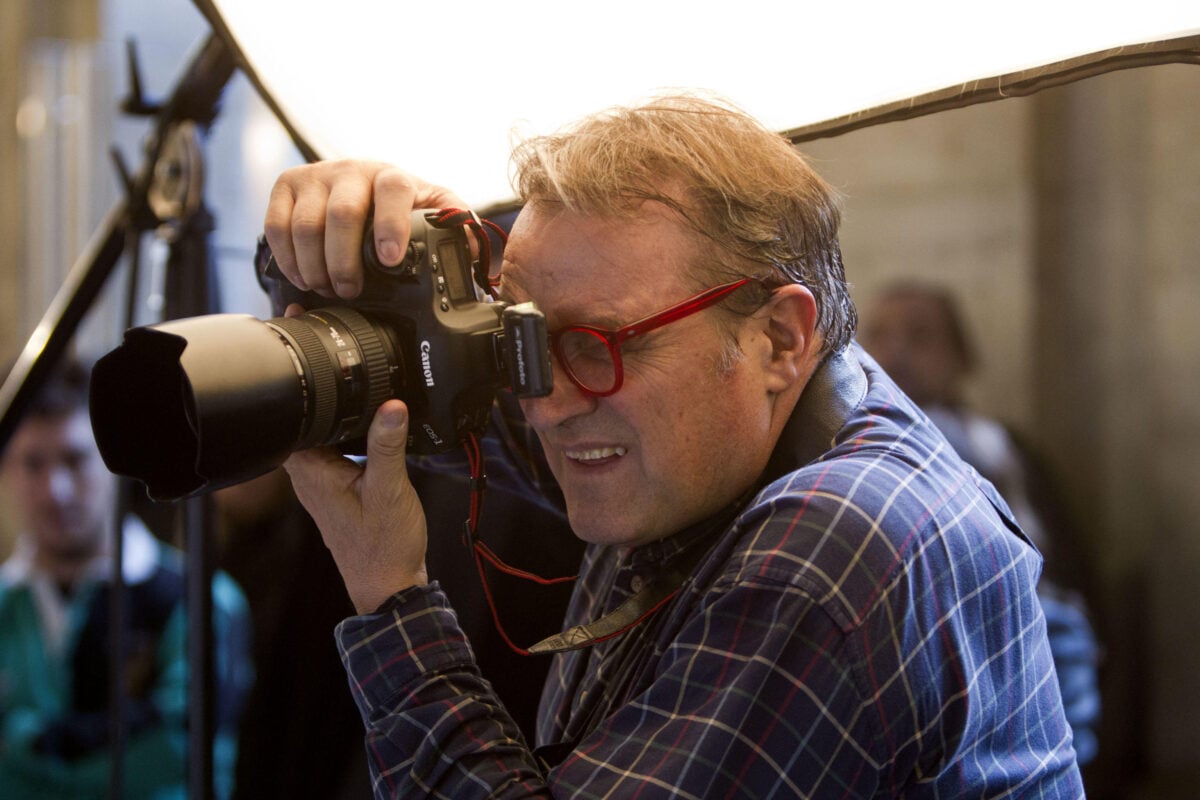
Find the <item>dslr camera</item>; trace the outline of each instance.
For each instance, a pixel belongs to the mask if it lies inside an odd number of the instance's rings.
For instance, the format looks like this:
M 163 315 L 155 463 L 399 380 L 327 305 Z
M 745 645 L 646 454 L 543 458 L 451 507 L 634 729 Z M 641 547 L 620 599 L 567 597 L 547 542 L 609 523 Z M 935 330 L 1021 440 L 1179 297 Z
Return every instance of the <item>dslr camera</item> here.
M 417 210 L 406 256 L 398 267 L 383 267 L 375 254 L 370 226 L 364 236 L 364 289 L 352 302 L 299 290 L 283 278 L 263 237 L 255 259 L 259 282 L 272 298 L 276 314 L 294 302 L 308 309 L 302 314 L 262 321 L 245 314 L 213 314 L 127 330 L 121 345 L 96 362 L 90 390 L 90 417 L 102 457 L 110 471 L 141 480 L 153 500 L 174 500 L 241 482 L 277 467 L 293 452 L 318 445 L 337 445 L 345 454 L 365 453 L 365 434 L 378 407 L 390 397 L 404 400 L 410 411 L 409 452 L 429 455 L 450 450 L 485 428 L 496 392 L 508 388 L 518 397 L 540 397 L 552 391 L 552 375 L 544 316 L 532 305 L 486 301 L 486 266 L 476 278 L 462 215 Z M 487 235 L 477 224 L 471 231 L 481 239 Z

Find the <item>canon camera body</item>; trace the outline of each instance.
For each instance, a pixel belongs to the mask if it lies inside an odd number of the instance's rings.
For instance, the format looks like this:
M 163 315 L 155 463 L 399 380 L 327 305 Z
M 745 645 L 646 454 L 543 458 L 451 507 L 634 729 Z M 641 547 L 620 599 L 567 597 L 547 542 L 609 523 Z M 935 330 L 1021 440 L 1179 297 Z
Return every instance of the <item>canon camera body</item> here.
M 458 447 L 467 435 L 484 430 L 496 392 L 508 387 L 520 398 L 549 394 L 552 378 L 544 319 L 532 304 L 511 305 L 487 301 L 472 268 L 467 229 L 432 210 L 412 213 L 410 242 L 402 264 L 384 268 L 376 258 L 370 229 L 364 237 L 363 290 L 354 300 L 332 299 L 296 288 L 281 275 L 264 238 L 255 258 L 258 278 L 279 313 L 295 302 L 306 309 L 303 313 L 262 321 L 244 314 L 214 314 L 127 330 L 122 344 L 96 363 L 91 386 L 91 417 L 101 454 L 110 470 L 142 480 L 154 500 L 175 499 L 247 480 L 280 465 L 291 452 L 319 445 L 336 445 L 349 454 L 365 453 L 365 434 L 376 409 L 389 398 L 401 398 L 410 409 L 409 452 L 431 454 Z

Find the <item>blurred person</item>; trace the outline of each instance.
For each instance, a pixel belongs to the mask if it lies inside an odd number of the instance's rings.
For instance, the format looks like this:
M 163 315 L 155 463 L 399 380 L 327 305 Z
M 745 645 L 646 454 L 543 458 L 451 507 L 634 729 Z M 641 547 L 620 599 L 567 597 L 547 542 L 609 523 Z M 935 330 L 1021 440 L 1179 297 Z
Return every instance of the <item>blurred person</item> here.
M 944 438 L 853 339 L 855 321 L 837 243 L 839 213 L 831 190 L 784 139 L 728 105 L 680 95 L 590 116 L 565 132 L 523 142 L 516 154 L 521 209 L 503 257 L 499 299 L 538 304 L 550 329 L 555 383 L 550 395 L 497 406 L 486 446 L 489 486 L 504 485 L 562 510 L 587 548 L 562 632 L 535 650 L 555 652 L 531 747 L 490 685 L 427 560 L 428 536 L 455 536 L 427 514 L 407 474 L 408 409 L 400 399 L 382 403 L 369 430 L 365 465 L 324 447 L 293 453 L 284 466 L 333 555 L 357 613 L 338 625 L 337 638 L 363 723 L 377 797 L 603 796 L 1080 797 L 1083 792 L 1034 587 L 1041 562 L 995 489 L 945 447 Z M 272 191 L 265 232 L 281 270 L 297 287 L 351 299 L 362 285 L 361 244 L 369 214 L 382 263 L 399 264 L 413 208 L 463 207 L 457 195 L 386 164 L 327 161 L 284 172 Z
M 1034 460 L 1002 422 L 973 410 L 966 401 L 967 383 L 978 367 L 979 358 L 959 307 L 947 289 L 935 285 L 906 280 L 887 287 L 876 297 L 864 325 L 862 344 L 940 429 L 957 453 L 996 485 L 1025 530 L 1048 558 L 1037 591 L 1047 618 L 1050 642 L 1067 718 L 1074 731 L 1075 745 L 1080 765 L 1093 761 L 1098 751 L 1097 731 L 1101 707 L 1098 672 L 1101 650 L 1091 624 L 1084 595 L 1072 585 L 1081 568 L 1062 531 L 1053 526 L 1060 515 L 1047 507 L 1051 500 L 1037 479 Z
M 7 800 L 105 797 L 111 773 L 110 669 L 118 665 L 124 689 L 123 789 L 125 798 L 173 798 L 185 795 L 187 674 L 185 646 L 184 576 L 180 553 L 156 539 L 135 516 L 123 521 L 124 626 L 120 658 L 112 654 L 110 584 L 113 562 L 116 481 L 100 459 L 87 412 L 88 371 L 81 363 L 69 362 L 56 368 L 33 400 L 2 454 L 0 480 L 19 535 L 13 555 L 0 568 L 0 796 Z M 228 575 L 217 573 L 212 580 L 217 685 L 214 783 L 219 797 L 230 796 L 236 746 L 234 727 L 242 698 L 252 678 L 248 657 L 248 620 L 244 596 Z
M 14 513 L 9 509 L 4 493 L 0 491 L 0 564 L 11 555 L 17 534 L 13 527 L 13 521 Z M 10 355 L 11 348 L 3 347 L 0 351 L 4 353 L 4 357 L 0 360 L 0 364 L 14 364 L 16 359 Z

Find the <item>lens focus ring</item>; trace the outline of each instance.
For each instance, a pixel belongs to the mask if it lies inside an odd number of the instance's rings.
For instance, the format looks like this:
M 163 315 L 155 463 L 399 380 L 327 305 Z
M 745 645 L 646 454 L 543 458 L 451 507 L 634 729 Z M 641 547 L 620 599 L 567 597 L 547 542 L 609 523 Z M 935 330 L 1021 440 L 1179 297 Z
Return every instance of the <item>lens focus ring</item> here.
M 363 409 L 370 415 L 387 400 L 396 395 L 390 379 L 391 369 L 393 361 L 389 356 L 390 350 L 385 340 L 370 321 L 360 313 L 350 308 L 337 307 L 324 309 L 324 313 L 334 316 L 343 322 L 357 343 L 364 368 L 367 384 L 367 391 Z
M 302 436 L 299 449 L 323 443 L 331 431 L 338 406 L 338 378 L 334 363 L 327 357 L 325 348 L 309 322 L 302 317 L 289 318 L 281 317 L 271 320 L 271 324 L 293 341 L 297 350 L 298 366 L 304 380 L 310 384 L 306 387 L 310 408 L 305 411 L 309 421 Z

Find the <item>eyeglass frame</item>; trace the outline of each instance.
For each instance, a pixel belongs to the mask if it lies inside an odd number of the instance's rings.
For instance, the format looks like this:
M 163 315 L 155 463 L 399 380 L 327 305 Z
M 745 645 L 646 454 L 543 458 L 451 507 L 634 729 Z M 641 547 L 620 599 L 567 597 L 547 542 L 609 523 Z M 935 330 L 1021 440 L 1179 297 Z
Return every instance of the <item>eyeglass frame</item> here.
M 573 324 L 549 333 L 548 337 L 551 350 L 568 378 L 586 397 L 607 397 L 616 393 L 623 385 L 624 372 L 621 345 L 630 338 L 647 333 L 690 316 L 715 305 L 736 290 L 756 279 L 748 277 L 709 288 L 670 306 L 615 330 L 584 324 Z M 561 347 L 561 338 L 565 333 L 581 331 L 597 337 L 605 343 L 612 363 L 614 376 L 612 387 L 605 391 L 597 391 L 585 385 L 575 374 Z

